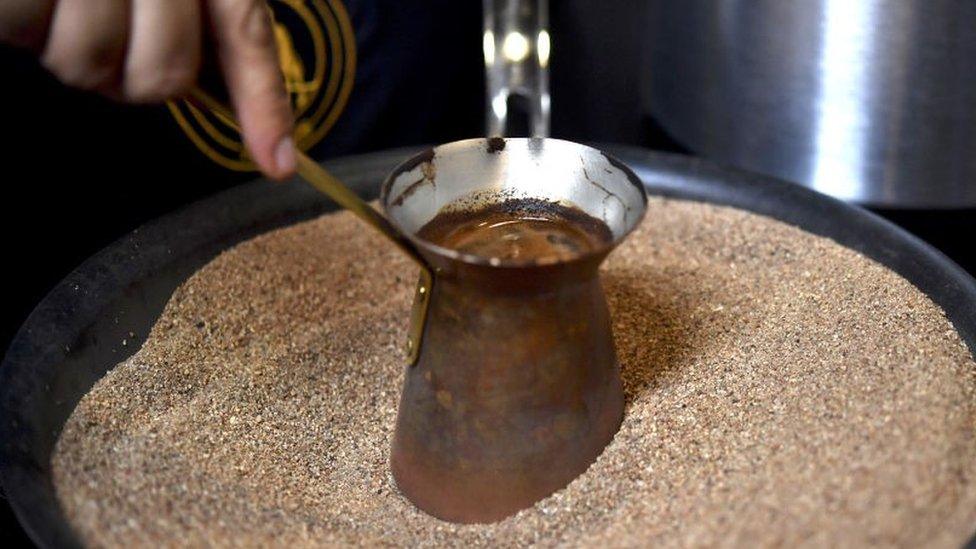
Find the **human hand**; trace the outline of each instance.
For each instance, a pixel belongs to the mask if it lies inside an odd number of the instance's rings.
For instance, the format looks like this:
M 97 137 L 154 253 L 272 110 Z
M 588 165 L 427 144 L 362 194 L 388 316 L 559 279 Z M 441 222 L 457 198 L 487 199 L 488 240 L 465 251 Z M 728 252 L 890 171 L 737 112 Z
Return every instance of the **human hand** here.
M 293 174 L 296 162 L 292 130 L 293 118 L 278 63 L 270 13 L 264 0 L 1 0 L 0 5 L 0 41 L 35 51 L 42 63 L 64 83 L 130 102 L 154 102 L 181 96 L 195 84 L 201 63 L 204 33 L 209 33 L 217 47 L 217 58 L 242 130 L 244 142 L 257 166 L 270 177 L 280 179 Z

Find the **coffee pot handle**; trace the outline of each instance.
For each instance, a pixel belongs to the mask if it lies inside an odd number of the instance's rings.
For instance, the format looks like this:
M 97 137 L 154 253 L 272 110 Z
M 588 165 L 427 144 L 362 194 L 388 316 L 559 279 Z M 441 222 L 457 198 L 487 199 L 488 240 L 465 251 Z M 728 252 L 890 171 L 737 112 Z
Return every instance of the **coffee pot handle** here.
M 550 103 L 548 66 L 551 48 L 548 26 L 548 0 L 483 0 L 484 20 L 483 48 L 486 74 L 486 132 L 489 137 L 508 137 L 513 130 L 513 111 L 522 110 L 527 117 L 529 135 L 535 137 L 548 137 L 550 132 Z
M 422 340 L 428 304 L 434 281 L 432 269 L 410 240 L 402 234 L 382 215 L 364 201 L 318 163 L 300 151 L 296 151 L 297 171 L 299 177 L 316 189 L 328 196 L 339 205 L 348 210 L 388 239 L 420 267 L 420 276 L 416 292 L 408 335 L 407 349 L 409 364 L 413 365 L 417 361 Z M 199 87 L 193 87 L 185 98 L 197 108 L 209 111 L 221 119 L 230 127 L 239 131 L 239 126 L 232 111 L 224 104 Z

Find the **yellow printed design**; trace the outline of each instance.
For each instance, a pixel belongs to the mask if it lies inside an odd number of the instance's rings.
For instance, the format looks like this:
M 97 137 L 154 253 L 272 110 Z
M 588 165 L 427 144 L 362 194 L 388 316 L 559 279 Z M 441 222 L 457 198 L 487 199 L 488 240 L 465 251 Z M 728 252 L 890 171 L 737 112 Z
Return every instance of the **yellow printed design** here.
M 277 43 L 280 63 L 296 119 L 294 137 L 299 148 L 306 151 L 321 141 L 333 126 L 345 107 L 353 85 L 356 62 L 355 40 L 349 16 L 341 0 L 269 0 L 274 19 L 274 32 Z M 256 169 L 242 144 L 240 135 L 212 114 L 199 110 L 185 100 L 166 102 L 170 112 L 191 141 L 207 156 L 224 167 L 241 171 L 252 171 Z

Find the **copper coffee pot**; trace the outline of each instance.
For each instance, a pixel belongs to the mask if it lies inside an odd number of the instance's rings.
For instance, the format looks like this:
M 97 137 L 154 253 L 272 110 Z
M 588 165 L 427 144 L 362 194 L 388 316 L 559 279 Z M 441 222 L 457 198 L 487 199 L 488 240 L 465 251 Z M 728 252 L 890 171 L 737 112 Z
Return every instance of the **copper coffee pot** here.
M 609 253 L 640 221 L 646 209 L 646 193 L 638 177 L 620 162 L 593 148 L 555 138 L 495 138 L 460 141 L 439 146 L 401 164 L 383 183 L 381 199 L 384 217 L 307 156 L 298 152 L 298 175 L 386 236 L 421 267 L 408 338 L 408 361 L 391 456 L 392 473 L 401 492 L 422 510 L 445 520 L 468 523 L 496 521 L 532 504 L 564 486 L 586 470 L 616 433 L 623 415 L 623 395 L 607 307 L 597 269 Z M 461 253 L 421 239 L 416 232 L 443 210 L 473 208 L 514 199 L 529 199 L 571 208 L 605 224 L 611 236 L 600 247 L 557 261 L 508 261 Z M 201 90 L 194 90 L 189 99 L 234 124 L 232 113 Z
M 537 138 L 494 138 L 461 141 L 439 146 L 400 165 L 382 186 L 381 203 L 390 223 L 413 244 L 433 278 L 422 277 L 414 305 L 412 336 L 414 362 L 407 367 L 391 456 L 392 471 L 399 489 L 418 507 L 439 518 L 459 522 L 487 522 L 501 519 L 565 486 L 593 462 L 618 429 L 623 414 L 623 395 L 608 312 L 597 269 L 609 252 L 640 222 L 646 207 L 646 196 L 640 180 L 621 163 L 590 147 L 561 140 Z M 606 224 L 613 237 L 602 247 L 556 263 L 514 262 L 463 254 L 421 239 L 415 233 L 441 211 L 478 207 L 485 202 L 528 199 L 571 206 Z

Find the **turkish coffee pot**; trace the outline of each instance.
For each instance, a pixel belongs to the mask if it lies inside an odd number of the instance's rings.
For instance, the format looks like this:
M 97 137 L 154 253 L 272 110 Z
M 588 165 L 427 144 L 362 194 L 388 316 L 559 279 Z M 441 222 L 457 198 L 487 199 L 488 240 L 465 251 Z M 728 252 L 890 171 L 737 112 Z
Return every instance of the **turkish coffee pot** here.
M 306 155 L 298 152 L 298 175 L 384 235 L 421 267 L 408 333 L 406 370 L 391 454 L 391 471 L 400 491 L 419 508 L 440 519 L 466 523 L 496 521 L 529 506 L 571 482 L 595 460 L 620 427 L 624 401 L 607 304 L 600 282 L 599 267 L 608 254 L 638 225 L 646 210 L 646 194 L 640 179 L 622 163 L 592 147 L 547 137 L 549 121 L 547 70 L 549 49 L 544 0 L 485 0 L 485 57 L 489 91 L 487 119 L 490 134 L 504 133 L 512 98 L 525 98 L 533 137 L 472 139 L 437 146 L 399 165 L 382 184 L 379 213 Z M 482 253 L 432 237 L 429 229 L 443 219 L 484 232 Z M 229 110 L 202 90 L 194 89 L 188 100 L 236 126 Z M 535 226 L 535 253 L 496 255 L 492 249 L 521 250 L 519 223 Z M 493 212 L 494 223 L 482 219 L 484 212 Z
M 486 522 L 500 519 L 551 494 L 585 471 L 615 434 L 623 417 L 623 396 L 608 310 L 597 270 L 609 252 L 639 223 L 647 205 L 642 183 L 626 166 L 593 148 L 549 138 L 494 138 L 461 141 L 438 146 L 400 165 L 383 183 L 380 202 L 388 220 L 415 250 L 424 271 L 415 297 L 411 343 L 411 363 L 407 367 L 391 454 L 392 473 L 400 490 L 418 507 L 439 518 L 460 522 Z M 589 248 L 553 257 L 501 258 L 464 253 L 425 239 L 421 230 L 446 212 L 456 217 L 486 211 L 498 206 L 515 205 L 527 216 L 546 219 L 554 211 L 571 212 L 561 220 L 587 232 L 597 222 L 606 235 Z

